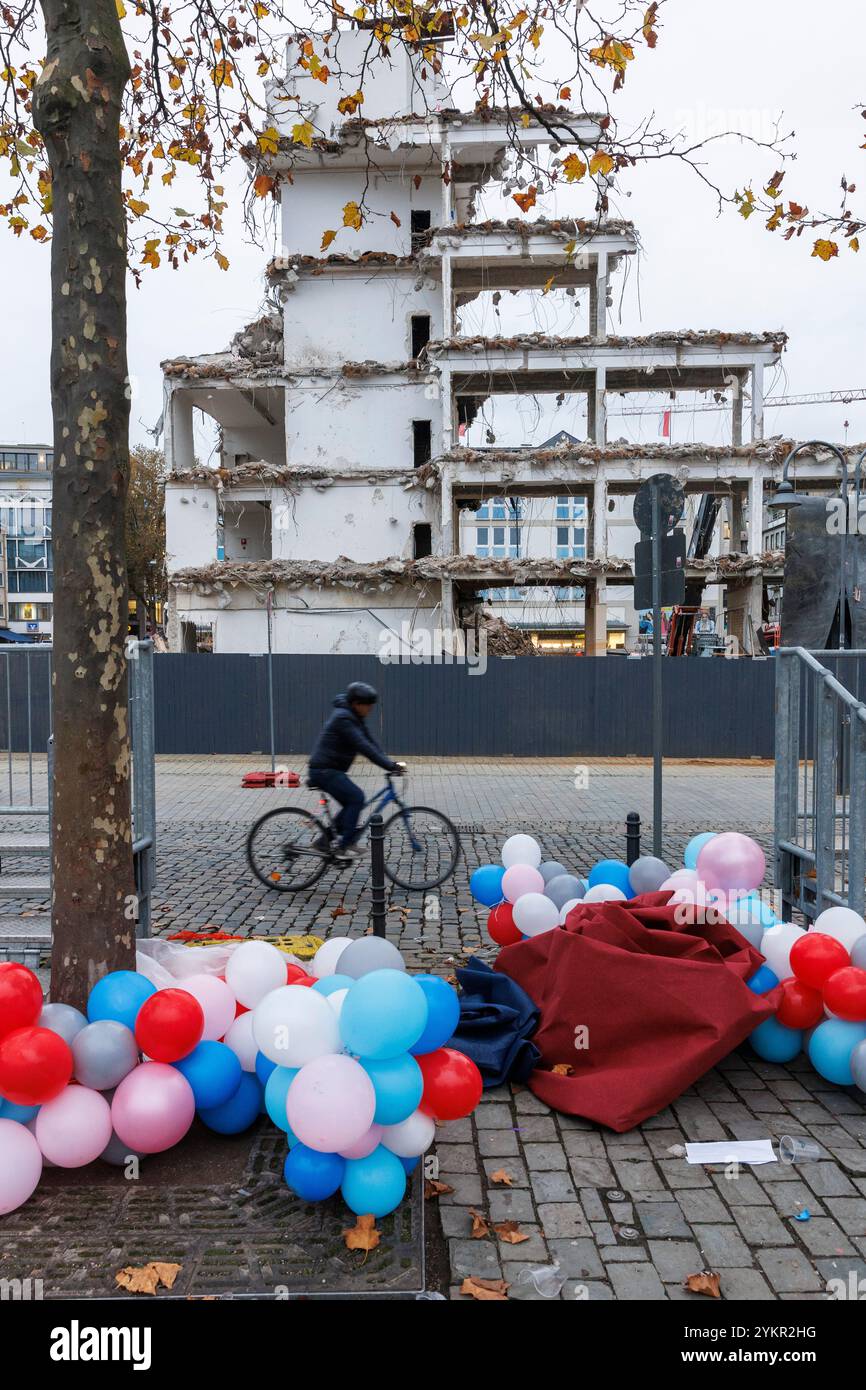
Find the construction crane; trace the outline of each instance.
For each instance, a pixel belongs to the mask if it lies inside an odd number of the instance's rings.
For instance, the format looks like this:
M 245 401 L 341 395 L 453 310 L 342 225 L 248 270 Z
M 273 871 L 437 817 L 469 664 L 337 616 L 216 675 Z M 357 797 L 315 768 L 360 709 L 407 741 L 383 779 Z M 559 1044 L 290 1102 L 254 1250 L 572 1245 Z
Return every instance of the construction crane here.
M 795 395 L 783 395 L 765 398 L 764 409 L 792 406 L 839 403 L 848 404 L 855 401 L 866 400 L 866 388 L 852 388 L 854 389 Z M 729 410 L 732 402 L 727 398 L 721 401 L 701 402 L 691 405 L 673 405 L 666 408 L 672 413 L 689 413 Z M 659 415 L 659 407 L 630 407 L 620 410 L 608 410 L 608 416 L 624 417 L 629 416 Z

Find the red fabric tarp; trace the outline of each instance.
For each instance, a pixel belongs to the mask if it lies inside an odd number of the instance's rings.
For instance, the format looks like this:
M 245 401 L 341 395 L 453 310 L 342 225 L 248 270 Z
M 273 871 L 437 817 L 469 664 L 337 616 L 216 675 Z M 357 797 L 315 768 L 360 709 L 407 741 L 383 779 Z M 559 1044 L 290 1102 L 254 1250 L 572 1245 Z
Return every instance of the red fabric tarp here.
M 543 1058 L 529 1080 L 531 1090 L 554 1109 L 592 1119 L 622 1133 L 662 1109 L 776 1012 L 778 990 L 758 997 L 745 985 L 764 959 L 728 922 L 680 926 L 666 892 L 645 895 L 633 901 L 578 905 L 562 927 L 502 949 L 495 966 L 518 983 L 541 1009 L 541 1024 L 533 1039 Z M 574 1069 L 572 1074 L 553 1073 L 552 1068 L 563 1063 Z

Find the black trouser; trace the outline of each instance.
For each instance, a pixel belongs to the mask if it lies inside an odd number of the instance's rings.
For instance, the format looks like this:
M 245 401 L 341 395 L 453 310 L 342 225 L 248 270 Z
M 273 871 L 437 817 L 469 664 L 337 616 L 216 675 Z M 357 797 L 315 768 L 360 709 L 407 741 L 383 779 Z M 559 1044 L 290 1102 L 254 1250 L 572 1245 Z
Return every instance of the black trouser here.
M 344 848 L 352 844 L 356 837 L 358 821 L 365 801 L 364 791 L 349 778 L 345 772 L 332 769 L 312 768 L 307 772 L 310 785 L 320 789 L 332 797 L 340 805 L 341 809 L 335 818 L 334 825 L 340 837 L 340 846 Z

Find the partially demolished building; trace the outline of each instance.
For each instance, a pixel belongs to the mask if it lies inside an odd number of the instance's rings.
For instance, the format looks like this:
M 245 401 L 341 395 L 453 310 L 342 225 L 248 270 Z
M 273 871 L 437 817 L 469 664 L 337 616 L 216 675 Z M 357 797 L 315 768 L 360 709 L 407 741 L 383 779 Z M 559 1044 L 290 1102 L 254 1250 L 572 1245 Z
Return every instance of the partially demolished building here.
M 280 182 L 283 254 L 266 269 L 274 309 L 238 335 L 226 353 L 164 362 L 170 647 L 194 648 L 196 629 L 209 628 L 215 652 L 266 651 L 269 622 L 274 651 L 382 654 L 418 634 L 452 643 L 454 633 L 477 624 L 485 592 L 494 586 L 578 586 L 583 592 L 587 652 L 607 650 L 607 605 L 632 582 L 632 556 L 608 553 L 609 498 L 631 494 L 653 473 L 673 471 L 689 492 L 720 498 L 729 539 L 690 559 L 691 594 L 723 582 L 729 630 L 742 639 L 761 620 L 764 585 L 781 577 L 781 555 L 763 552 L 764 489 L 778 478 L 785 446 L 763 441 L 764 378 L 785 349 L 784 333 L 673 332 L 626 338 L 607 334 L 612 276 L 638 248 L 633 227 L 620 221 L 475 221 L 477 191 L 501 179 L 508 149 L 549 147 L 554 138 L 542 122 L 515 122 L 499 110 L 457 111 L 440 77 L 415 65 L 403 48 L 366 77 L 363 117 L 339 111 L 352 77 L 325 85 L 299 70 L 271 98 L 272 123 L 282 136 L 265 158 L 268 176 Z M 558 558 L 513 553 L 460 554 L 459 514 L 502 494 L 512 498 L 569 496 L 585 501 L 586 553 Z M 730 446 L 644 446 L 609 442 L 607 411 L 613 393 L 659 392 L 660 408 L 671 392 L 722 392 L 730 403 Z M 587 441 L 554 449 L 465 447 L 463 428 L 485 399 L 502 393 L 583 393 L 587 407 Z M 462 337 L 460 308 L 487 290 L 540 294 L 552 279 L 586 299 L 589 330 L 584 336 Z M 196 465 L 192 415 L 197 409 L 218 421 L 221 457 L 217 468 Z M 359 69 L 370 34 L 348 27 L 329 39 L 345 75 Z M 604 142 L 598 117 L 569 113 L 569 125 L 590 150 Z M 301 120 L 315 131 L 309 148 L 290 134 Z M 524 643 L 494 630 L 503 651 L 524 651 Z M 363 202 L 355 227 L 342 225 L 345 207 Z

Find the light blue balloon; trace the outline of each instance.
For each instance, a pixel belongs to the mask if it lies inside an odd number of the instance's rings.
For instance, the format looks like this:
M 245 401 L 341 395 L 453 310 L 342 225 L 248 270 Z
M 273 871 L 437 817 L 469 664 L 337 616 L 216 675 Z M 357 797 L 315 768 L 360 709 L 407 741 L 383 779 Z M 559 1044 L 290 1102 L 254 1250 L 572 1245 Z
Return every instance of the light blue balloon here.
M 753 976 L 747 982 L 747 986 L 754 994 L 761 995 L 767 993 L 780 983 L 779 979 L 766 964 L 760 966 Z
M 400 1203 L 405 1193 L 407 1175 L 399 1158 L 380 1144 L 372 1153 L 363 1159 L 347 1161 L 341 1189 L 344 1200 L 351 1210 L 358 1215 L 371 1214 L 378 1219 L 392 1212 Z
M 493 907 L 503 900 L 502 883 L 505 871 L 504 866 L 491 864 L 476 868 L 470 877 L 470 893 L 479 902 L 488 907 Z
M 418 1108 L 423 1092 L 423 1075 L 415 1058 L 407 1053 L 397 1057 L 379 1061 L 361 1057 L 360 1064 L 367 1072 L 373 1084 L 376 1097 L 374 1123 L 382 1125 L 393 1125 L 405 1120 Z
M 753 1049 L 759 1057 L 768 1062 L 779 1063 L 791 1061 L 801 1052 L 803 1044 L 803 1035 L 801 1030 L 790 1029 L 781 1024 L 774 1018 L 770 1018 L 758 1026 L 751 1034 L 749 1040 Z
M 628 867 L 624 862 L 613 859 L 606 859 L 595 864 L 590 871 L 588 878 L 590 888 L 600 885 L 611 885 L 618 888 L 629 898 L 633 896 Z
M 143 975 L 133 971 L 116 971 L 108 974 L 96 983 L 90 993 L 87 1005 L 88 1021 L 116 1020 L 134 1032 L 137 1015 L 145 1000 L 156 992 L 156 986 Z
M 401 971 L 385 969 L 371 972 L 355 981 L 345 998 L 340 1015 L 340 1029 L 343 1041 L 351 1054 L 375 1060 L 394 1058 L 409 1050 L 420 1038 L 427 1024 L 428 1011 L 425 993 L 412 977 Z
M 684 852 L 684 867 L 695 870 L 697 866 L 697 860 L 701 850 L 711 839 L 715 838 L 717 832 L 703 832 L 693 837 L 688 843 Z
M 450 983 L 440 977 L 429 974 L 416 974 L 414 978 L 425 993 L 428 1007 L 428 1020 L 423 1033 L 411 1050 L 414 1056 L 419 1056 L 434 1051 L 448 1042 L 457 1028 L 460 1017 L 460 1004 L 457 992 Z
M 0 1097 L 0 1118 L 25 1124 L 33 1120 L 39 1112 L 40 1106 L 22 1106 Z
M 809 1056 L 813 1065 L 822 1077 L 836 1084 L 849 1086 L 854 1084 L 851 1062 L 851 1057 L 854 1047 L 866 1037 L 866 1024 L 833 1019 L 827 1019 L 815 1028 L 809 1042 Z
M 281 1130 L 288 1131 L 289 1127 L 287 1119 L 286 1106 L 288 1090 L 300 1068 L 290 1068 L 278 1066 L 270 1075 L 266 1084 L 264 1095 L 265 1108 L 272 1122 Z
M 259 1116 L 262 1096 L 261 1084 L 254 1073 L 243 1071 L 239 1085 L 233 1096 L 221 1105 L 197 1111 L 201 1119 L 210 1129 L 220 1134 L 229 1135 L 243 1132 L 251 1126 Z
M 335 974 L 316 981 L 312 989 L 326 997 L 342 989 L 349 989 L 355 982 L 354 978 L 346 975 Z

